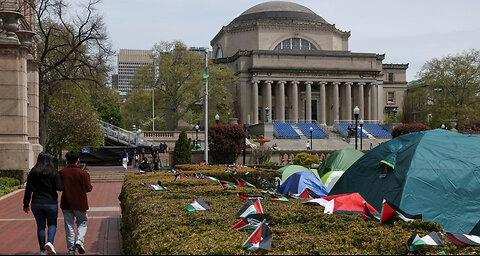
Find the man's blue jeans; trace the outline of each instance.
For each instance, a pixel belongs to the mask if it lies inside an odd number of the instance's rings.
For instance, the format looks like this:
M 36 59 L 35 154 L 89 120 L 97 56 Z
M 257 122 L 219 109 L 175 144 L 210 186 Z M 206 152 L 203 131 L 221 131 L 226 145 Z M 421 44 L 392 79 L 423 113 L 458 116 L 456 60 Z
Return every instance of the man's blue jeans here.
M 48 241 L 53 245 L 57 227 L 58 205 L 56 204 L 43 204 L 31 203 L 31 209 L 36 221 L 37 227 L 37 236 L 40 248 L 40 251 L 45 251 L 45 240 L 46 236 L 45 232 L 46 224 L 48 225 Z
M 81 211 L 73 210 L 75 211 L 66 210 L 62 210 L 63 212 L 66 237 L 67 247 L 69 251 L 75 251 L 75 242 L 78 241 L 84 242 L 84 238 L 87 231 L 87 224 L 88 216 L 86 211 Z M 77 224 L 77 231 L 76 240 L 75 238 L 74 225 Z

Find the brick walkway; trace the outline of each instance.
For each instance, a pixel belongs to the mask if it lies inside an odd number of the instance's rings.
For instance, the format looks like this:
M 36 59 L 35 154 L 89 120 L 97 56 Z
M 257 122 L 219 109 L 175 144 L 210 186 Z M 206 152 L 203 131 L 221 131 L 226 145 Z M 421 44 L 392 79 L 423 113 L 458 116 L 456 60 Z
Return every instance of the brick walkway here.
M 121 190 L 122 183 L 93 183 L 93 188 L 92 192 L 88 193 L 88 197 L 90 210 L 88 212 L 89 219 L 87 223 L 88 228 L 85 240 L 86 255 L 115 255 L 122 254 L 121 238 L 120 231 L 121 215 L 120 204 L 118 197 Z M 20 190 L 16 193 L 0 200 L 0 254 L 39 254 L 39 248 L 36 235 L 36 226 L 34 217 L 31 211 L 27 215 L 23 210 L 23 203 L 24 190 Z M 54 244 L 57 254 L 67 254 L 63 217 L 63 214 L 59 208 L 59 213 L 57 227 L 57 231 Z

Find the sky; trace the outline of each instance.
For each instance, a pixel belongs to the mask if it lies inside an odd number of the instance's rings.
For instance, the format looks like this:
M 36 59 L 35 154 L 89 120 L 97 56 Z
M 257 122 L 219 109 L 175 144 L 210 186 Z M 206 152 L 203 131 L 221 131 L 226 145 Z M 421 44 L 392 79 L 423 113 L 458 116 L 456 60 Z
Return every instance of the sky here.
M 408 63 L 407 81 L 415 80 L 419 71 L 424 63 L 432 59 L 459 54 L 468 49 L 480 49 L 480 0 L 362 0 L 291 0 L 308 8 L 342 31 L 351 31 L 348 48 L 352 52 L 360 52 L 386 54 L 384 63 Z M 139 0 L 132 1 L 122 0 L 104 0 L 98 7 L 99 12 L 103 14 L 109 35 L 114 49 L 118 52 L 119 49 L 151 49 L 156 42 L 182 40 L 187 46 L 198 47 L 209 47 L 211 51 L 210 41 L 220 30 L 243 12 L 253 6 L 267 1 L 263 0 Z

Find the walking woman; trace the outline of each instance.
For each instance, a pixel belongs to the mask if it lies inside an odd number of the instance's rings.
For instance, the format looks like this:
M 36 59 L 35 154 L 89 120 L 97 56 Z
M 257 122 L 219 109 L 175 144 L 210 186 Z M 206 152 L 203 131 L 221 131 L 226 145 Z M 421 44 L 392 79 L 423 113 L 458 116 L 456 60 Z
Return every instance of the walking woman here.
M 38 157 L 36 165 L 31 170 L 28 175 L 23 204 L 24 211 L 28 214 L 30 201 L 31 199 L 31 209 L 35 218 L 37 226 L 37 236 L 41 254 L 55 255 L 56 253 L 53 245 L 57 227 L 58 205 L 58 196 L 57 191 L 63 191 L 64 187 L 59 173 L 54 166 L 53 158 L 49 153 L 41 152 Z M 48 230 L 47 243 L 45 243 L 46 234 L 45 230 L 47 224 L 48 226 Z
M 122 164 L 125 172 L 126 170 L 127 172 L 128 162 L 128 158 L 129 156 L 127 150 L 124 149 L 122 155 Z

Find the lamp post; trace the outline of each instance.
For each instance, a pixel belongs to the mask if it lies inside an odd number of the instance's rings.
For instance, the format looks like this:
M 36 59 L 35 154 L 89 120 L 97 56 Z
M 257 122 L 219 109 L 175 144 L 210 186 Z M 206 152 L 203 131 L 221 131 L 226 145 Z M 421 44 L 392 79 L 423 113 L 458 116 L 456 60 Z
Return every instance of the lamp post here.
M 269 114 L 270 108 L 268 107 L 265 108 L 266 114 L 266 123 L 270 122 L 269 121 Z
M 208 157 L 208 76 L 209 78 L 208 69 L 208 48 L 206 48 L 205 51 L 205 71 L 203 75 L 203 76 L 205 80 L 205 143 L 204 160 L 207 165 L 209 160 Z
M 397 108 L 394 108 L 393 111 L 393 121 L 392 121 L 394 124 L 397 123 L 397 110 L 398 112 Z
M 245 167 L 246 157 L 246 145 L 247 131 L 247 127 L 245 123 L 243 125 L 244 129 L 243 144 L 243 164 Z
M 228 119 L 227 120 L 227 124 L 231 123 L 230 122 L 230 112 L 227 112 Z
M 313 149 L 313 127 L 311 127 L 309 128 L 310 134 L 311 148 L 312 151 Z
M 198 142 L 198 138 L 199 126 L 197 123 L 195 126 L 196 136 L 195 144 L 194 149 L 195 150 L 199 149 L 197 148 Z
M 155 124 L 154 120 L 155 116 L 154 105 L 155 105 L 154 96 L 154 87 L 152 87 L 152 131 L 155 131 Z
M 364 120 L 362 120 L 364 119 L 360 120 L 360 131 L 361 129 L 360 138 L 360 151 L 364 150 L 363 149 L 362 141 L 363 135 L 362 137 L 363 133 L 363 128 Z
M 220 117 L 217 113 L 215 116 L 216 125 L 217 123 L 218 125 Z
M 358 119 L 360 111 L 359 107 L 357 106 L 355 106 L 355 108 L 353 110 L 355 121 L 355 149 L 358 149 L 357 139 L 358 137 Z

